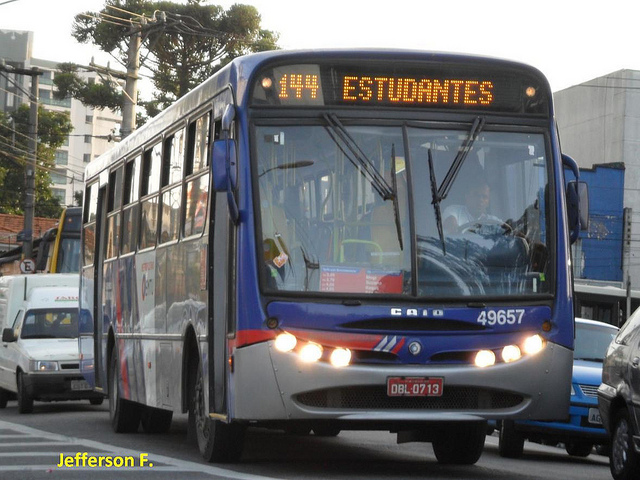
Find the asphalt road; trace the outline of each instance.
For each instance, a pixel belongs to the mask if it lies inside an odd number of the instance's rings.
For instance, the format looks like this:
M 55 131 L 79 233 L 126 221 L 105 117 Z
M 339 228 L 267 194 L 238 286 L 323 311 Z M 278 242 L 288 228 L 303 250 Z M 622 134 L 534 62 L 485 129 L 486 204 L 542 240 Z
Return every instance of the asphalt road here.
M 90 406 L 87 401 L 50 404 L 36 402 L 34 414 L 20 415 L 15 402 L 9 402 L 7 408 L 0 411 L 0 478 L 4 480 L 57 479 L 125 480 L 134 479 L 223 479 L 254 480 L 281 479 L 293 480 L 332 479 L 402 479 L 427 478 L 431 480 L 445 479 L 520 480 L 538 479 L 587 480 L 611 479 L 607 458 L 594 454 L 586 458 L 571 458 L 563 449 L 526 443 L 524 458 L 516 460 L 500 458 L 497 451 L 497 436 L 487 436 L 484 454 L 475 466 L 442 466 L 437 463 L 430 445 L 417 443 L 397 445 L 395 435 L 384 432 L 343 432 L 336 438 L 288 435 L 282 432 L 257 429 L 250 429 L 242 461 L 233 465 L 216 465 L 203 463 L 196 448 L 187 439 L 187 419 L 185 414 L 175 418 L 169 433 L 159 435 L 137 434 L 114 434 L 110 427 L 106 404 L 100 407 Z M 89 457 L 103 457 L 103 467 L 80 466 L 83 452 L 87 452 L 85 464 Z M 134 467 L 117 468 L 106 464 L 108 456 L 113 464 L 130 457 L 135 463 Z M 62 456 L 74 465 L 58 467 Z M 141 454 L 145 466 L 140 466 Z

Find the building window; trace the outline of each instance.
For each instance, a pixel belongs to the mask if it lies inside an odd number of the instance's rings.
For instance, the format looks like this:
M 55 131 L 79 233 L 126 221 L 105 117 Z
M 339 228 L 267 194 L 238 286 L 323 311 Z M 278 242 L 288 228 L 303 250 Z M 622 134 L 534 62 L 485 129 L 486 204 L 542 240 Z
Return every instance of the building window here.
M 51 190 L 53 195 L 58 199 L 61 205 L 65 205 L 66 203 L 66 191 L 63 189 L 56 188 L 52 188 Z
M 68 151 L 62 150 L 57 150 L 55 153 L 55 161 L 56 165 L 67 165 L 68 163 Z
M 58 173 L 52 172 L 50 173 L 50 177 L 53 184 L 60 185 L 65 185 L 67 179 L 66 175 L 66 171 L 62 173 Z
M 90 135 L 84 135 L 84 143 L 91 144 L 92 142 L 92 136 Z
M 93 116 L 91 115 L 86 115 L 85 118 L 85 123 L 89 124 L 93 123 Z
M 91 154 L 84 154 L 83 157 L 83 162 L 85 163 L 89 163 L 91 160 Z

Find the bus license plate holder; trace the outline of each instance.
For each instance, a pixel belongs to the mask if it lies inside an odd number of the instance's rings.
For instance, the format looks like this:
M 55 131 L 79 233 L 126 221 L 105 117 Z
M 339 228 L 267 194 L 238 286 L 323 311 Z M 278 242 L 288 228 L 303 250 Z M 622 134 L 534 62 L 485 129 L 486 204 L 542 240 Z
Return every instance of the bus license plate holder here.
M 387 396 L 392 397 L 439 397 L 443 395 L 444 377 L 387 377 Z

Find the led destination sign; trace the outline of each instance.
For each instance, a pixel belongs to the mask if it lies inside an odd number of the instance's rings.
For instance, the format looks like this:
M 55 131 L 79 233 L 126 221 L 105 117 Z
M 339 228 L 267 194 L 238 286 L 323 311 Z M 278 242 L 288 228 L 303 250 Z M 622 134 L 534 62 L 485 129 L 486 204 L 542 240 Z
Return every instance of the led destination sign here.
M 314 64 L 274 67 L 259 75 L 253 94 L 254 105 L 265 104 L 290 107 L 296 106 L 349 105 L 359 106 L 404 107 L 490 110 L 506 112 L 546 113 L 548 109 L 544 95 L 534 79 L 508 72 L 497 71 L 490 68 L 484 70 L 475 66 L 468 71 L 457 65 L 455 71 L 447 66 L 431 65 L 422 69 L 413 67 L 404 71 L 385 72 L 385 68 L 327 66 Z
M 494 83 L 490 80 L 430 79 L 426 78 L 381 76 L 344 75 L 341 81 L 340 100 L 344 102 L 378 103 L 385 102 L 404 104 L 428 104 L 490 106 L 494 100 Z M 277 95 L 280 100 L 295 99 L 317 99 L 320 87 L 320 79 L 318 74 L 291 74 L 283 73 L 278 82 L 279 86 Z

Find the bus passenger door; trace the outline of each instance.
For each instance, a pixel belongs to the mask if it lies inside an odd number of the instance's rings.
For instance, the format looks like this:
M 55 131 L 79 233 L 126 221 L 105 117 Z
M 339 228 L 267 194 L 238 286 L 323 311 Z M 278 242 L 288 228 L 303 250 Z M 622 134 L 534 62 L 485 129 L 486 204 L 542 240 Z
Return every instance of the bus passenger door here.
M 105 379 L 102 375 L 107 373 L 103 369 L 103 361 L 106 357 L 106 352 L 102 350 L 107 346 L 103 345 L 104 321 L 105 317 L 103 291 L 105 249 L 106 241 L 106 235 L 102 235 L 105 231 L 107 202 L 106 187 L 101 187 L 98 192 L 98 198 L 96 224 L 94 259 L 93 311 L 94 325 L 94 352 L 95 386 L 98 388 L 104 388 Z

